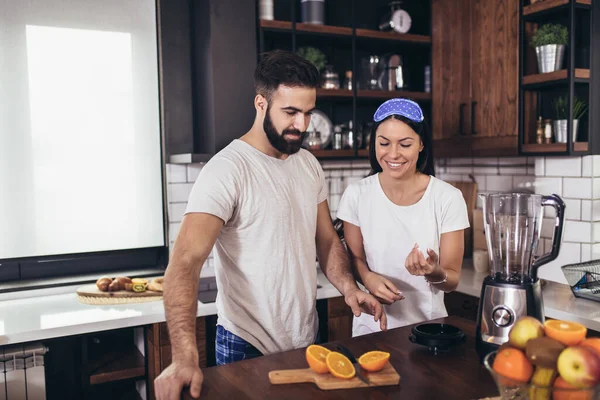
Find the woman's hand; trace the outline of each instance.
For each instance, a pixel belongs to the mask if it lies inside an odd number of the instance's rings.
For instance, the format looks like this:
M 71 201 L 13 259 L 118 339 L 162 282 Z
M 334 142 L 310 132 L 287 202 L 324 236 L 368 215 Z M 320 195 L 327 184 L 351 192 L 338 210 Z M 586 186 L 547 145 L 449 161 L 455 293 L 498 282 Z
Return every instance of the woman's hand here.
M 405 266 L 409 273 L 416 276 L 424 276 L 437 273 L 441 268 L 439 264 L 439 256 L 431 249 L 427 249 L 427 260 L 416 243 L 415 246 L 406 259 Z
M 400 291 L 391 281 L 376 273 L 370 271 L 362 277 L 363 284 L 372 295 L 378 299 L 381 303 L 390 305 L 397 301 L 404 299 L 404 297 Z

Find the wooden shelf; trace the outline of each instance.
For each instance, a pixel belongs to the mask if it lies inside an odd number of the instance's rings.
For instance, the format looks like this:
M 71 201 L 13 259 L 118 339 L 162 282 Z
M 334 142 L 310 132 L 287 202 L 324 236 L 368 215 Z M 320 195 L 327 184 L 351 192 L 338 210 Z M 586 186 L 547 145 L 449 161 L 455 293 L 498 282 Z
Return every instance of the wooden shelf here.
M 431 44 L 431 36 L 420 35 L 412 34 L 402 34 L 394 32 L 385 32 L 373 30 L 363 29 L 356 29 L 356 36 L 358 37 L 378 39 L 399 41 L 404 42 L 426 44 Z
M 352 36 L 352 28 L 346 27 L 335 26 L 323 25 L 312 24 L 296 23 L 296 29 L 298 32 L 313 33 L 329 35 Z
M 346 150 L 309 150 L 315 157 L 320 158 L 350 158 L 355 157 L 355 151 L 351 149 Z
M 357 90 L 357 98 L 383 99 L 400 98 L 408 98 L 417 101 L 431 101 L 431 93 L 420 92 L 398 91 L 369 90 Z
M 357 155 L 359 157 L 368 158 L 369 156 L 369 150 L 367 149 L 359 149 Z
M 396 41 L 400 42 L 424 44 L 431 44 L 431 36 L 411 34 L 401 34 L 394 32 L 384 32 L 375 30 L 363 29 L 356 29 L 356 37 Z M 309 33 L 336 36 L 346 36 L 351 37 L 353 34 L 353 29 L 348 27 L 299 23 L 296 23 L 296 31 L 302 33 Z M 280 31 L 293 31 L 293 26 L 291 21 L 266 20 L 260 20 L 260 27 L 265 30 Z
M 291 21 L 268 20 L 261 19 L 260 22 L 260 27 L 266 30 L 276 30 L 291 31 L 292 29 L 292 25 Z
M 568 71 L 565 69 L 548 73 L 530 75 L 524 76 L 522 82 L 523 86 L 531 87 L 540 85 L 541 86 L 553 83 L 557 83 L 566 80 L 568 77 Z M 574 77 L 578 80 L 589 80 L 590 76 L 590 69 L 575 69 Z
M 145 363 L 144 358 L 137 348 L 133 346 L 125 352 L 121 351 L 108 352 L 102 355 L 101 359 L 93 361 L 90 376 L 90 384 L 93 385 L 120 380 L 142 377 L 145 377 Z
M 317 98 L 352 98 L 353 94 L 352 90 L 342 89 L 317 89 Z
M 522 152 L 533 153 L 559 153 L 567 151 L 567 147 L 566 143 L 552 143 L 550 144 L 524 144 L 522 148 Z M 574 142 L 574 151 L 579 152 L 584 152 L 588 151 L 588 142 Z
M 523 7 L 523 16 L 531 16 L 536 14 L 550 11 L 564 6 L 569 4 L 569 0 L 546 0 L 542 1 L 538 1 L 537 3 L 529 5 Z M 576 4 L 580 7 L 586 7 L 591 6 L 591 0 L 576 0 Z

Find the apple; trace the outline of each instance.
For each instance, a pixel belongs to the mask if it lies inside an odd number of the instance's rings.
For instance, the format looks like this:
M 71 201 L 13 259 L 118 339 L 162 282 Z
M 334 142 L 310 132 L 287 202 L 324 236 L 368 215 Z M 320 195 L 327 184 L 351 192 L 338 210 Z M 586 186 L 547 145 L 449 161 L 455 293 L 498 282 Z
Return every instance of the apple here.
M 544 336 L 544 325 L 538 320 L 529 316 L 525 316 L 516 321 L 509 333 L 509 343 L 513 346 L 522 350 L 526 348 L 527 342 L 531 339 L 535 339 Z
M 557 364 L 558 372 L 566 382 L 577 388 L 587 388 L 596 385 L 600 380 L 600 357 L 592 350 L 586 347 L 580 346 L 571 346 L 562 351 L 558 359 Z
M 589 348 L 595 351 L 598 356 L 600 356 L 600 338 L 596 337 L 592 338 L 589 338 L 585 339 L 581 342 L 578 344 L 581 346 Z

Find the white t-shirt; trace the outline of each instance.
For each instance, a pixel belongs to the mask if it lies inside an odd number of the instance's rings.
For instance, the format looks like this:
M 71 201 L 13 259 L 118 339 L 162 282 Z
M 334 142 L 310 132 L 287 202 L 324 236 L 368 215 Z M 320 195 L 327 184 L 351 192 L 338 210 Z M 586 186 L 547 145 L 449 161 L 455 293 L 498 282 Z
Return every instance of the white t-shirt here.
M 314 342 L 318 328 L 316 308 L 317 274 L 315 266 L 317 205 L 327 199 L 328 193 L 323 171 L 315 157 L 303 149 L 283 160 L 270 157 L 241 140 L 235 140 L 215 156 L 202 169 L 191 192 L 186 213 L 200 212 L 215 215 L 225 222 L 215 244 L 215 272 L 218 289 L 216 303 L 219 325 L 250 343 L 264 354 L 279 352 L 306 346 Z
M 368 266 L 373 271 L 384 276 L 394 283 L 402 292 L 406 299 L 384 306 L 387 316 L 389 329 L 447 316 L 443 299 L 444 293 L 426 282 L 424 276 L 413 276 L 405 269 L 405 261 L 416 242 L 423 251 L 431 247 L 438 255 L 441 234 L 464 229 L 469 227 L 466 204 L 460 190 L 434 177 L 430 177 L 430 181 L 422 198 L 415 204 L 408 206 L 398 206 L 387 197 L 382 188 L 377 173 L 353 184 L 347 188 L 341 199 L 337 215 L 340 219 L 360 227 Z M 374 322 L 372 316 L 362 315 L 353 319 L 353 336 L 380 331 L 379 322 Z

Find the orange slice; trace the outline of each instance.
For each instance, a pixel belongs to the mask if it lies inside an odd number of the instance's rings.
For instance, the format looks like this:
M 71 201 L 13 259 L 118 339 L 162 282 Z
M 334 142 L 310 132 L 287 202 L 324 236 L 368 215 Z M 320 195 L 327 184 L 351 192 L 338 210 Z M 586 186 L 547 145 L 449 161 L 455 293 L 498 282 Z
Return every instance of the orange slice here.
M 366 370 L 370 372 L 375 372 L 379 371 L 383 369 L 387 363 L 390 357 L 390 353 L 386 352 L 378 351 L 371 351 L 364 354 L 359 358 L 358 362 L 361 367 Z
M 320 374 L 324 374 L 329 372 L 326 362 L 326 357 L 331 352 L 327 348 L 317 345 L 310 345 L 306 350 L 306 359 L 308 363 L 310 368 L 314 371 Z
M 549 337 L 558 341 L 567 346 L 576 345 L 585 339 L 587 331 L 587 328 L 583 325 L 575 322 L 559 320 L 547 320 L 544 325 L 545 327 L 545 334 Z
M 326 364 L 331 374 L 336 377 L 345 379 L 349 379 L 355 376 L 355 369 L 349 359 L 342 354 L 337 352 L 330 352 L 326 358 Z

